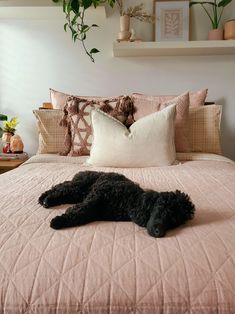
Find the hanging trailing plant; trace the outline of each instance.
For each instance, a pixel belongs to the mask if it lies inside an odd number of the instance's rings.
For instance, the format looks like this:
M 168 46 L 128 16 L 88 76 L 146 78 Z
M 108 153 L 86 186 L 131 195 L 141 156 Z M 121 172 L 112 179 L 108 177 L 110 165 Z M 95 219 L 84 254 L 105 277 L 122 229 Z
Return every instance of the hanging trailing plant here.
M 70 29 L 72 36 L 73 42 L 80 41 L 86 53 L 90 58 L 93 63 L 94 59 L 93 55 L 99 52 L 99 50 L 95 48 L 88 50 L 85 44 L 85 41 L 87 37 L 87 33 L 92 29 L 99 26 L 96 24 L 88 25 L 85 21 L 85 14 L 87 9 L 93 6 L 95 8 L 101 4 L 105 4 L 106 3 L 112 7 L 114 6 L 116 0 L 51 0 L 56 3 L 62 2 L 63 6 L 63 11 L 66 16 L 66 22 L 64 25 L 64 30 Z

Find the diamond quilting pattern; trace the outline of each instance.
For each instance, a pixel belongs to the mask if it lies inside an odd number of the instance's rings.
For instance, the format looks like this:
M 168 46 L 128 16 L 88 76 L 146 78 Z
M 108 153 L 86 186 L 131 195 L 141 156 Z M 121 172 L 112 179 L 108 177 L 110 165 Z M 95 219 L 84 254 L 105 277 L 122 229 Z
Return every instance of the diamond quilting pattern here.
M 0 177 L 0 256 L 0 313 L 35 313 L 62 313 L 109 313 L 148 314 L 152 313 L 183 314 L 214 313 L 235 314 L 235 173 L 233 164 L 219 162 L 205 161 L 202 162 L 191 162 L 176 166 L 159 168 L 139 169 L 113 169 L 124 174 L 147 188 L 154 188 L 159 190 L 180 189 L 190 194 L 197 207 L 195 219 L 181 228 L 171 231 L 162 239 L 151 238 L 144 229 L 128 222 L 96 222 L 82 227 L 56 231 L 49 228 L 49 221 L 56 215 L 63 212 L 66 206 L 60 206 L 54 209 L 44 209 L 37 204 L 39 194 L 52 185 L 72 177 L 76 171 L 88 169 L 74 164 L 28 164 Z M 227 174 L 232 179 L 230 186 L 226 180 Z M 220 192 L 213 198 L 212 190 Z M 219 172 L 220 180 L 216 179 Z

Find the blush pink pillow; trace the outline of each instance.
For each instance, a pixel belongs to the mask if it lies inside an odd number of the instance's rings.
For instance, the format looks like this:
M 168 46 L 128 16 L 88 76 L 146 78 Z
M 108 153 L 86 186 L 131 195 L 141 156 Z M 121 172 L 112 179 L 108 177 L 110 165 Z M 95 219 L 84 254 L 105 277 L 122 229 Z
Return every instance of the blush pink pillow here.
M 145 116 L 161 110 L 168 106 L 172 104 L 176 104 L 176 108 L 175 131 L 175 144 L 177 152 L 190 152 L 189 131 L 189 92 L 181 95 L 166 101 L 165 97 L 163 102 L 159 101 L 160 100 L 158 96 L 149 96 L 138 94 L 133 94 L 132 97 L 134 104 L 135 109 L 134 118 L 136 121 Z
M 208 91 L 208 89 L 202 89 L 195 92 L 189 92 L 189 106 L 192 107 L 197 107 L 204 106 Z M 178 96 L 176 95 L 159 95 L 153 96 L 151 97 L 154 97 L 155 101 L 159 103 L 163 103 L 173 99 L 174 98 Z M 134 97 L 139 95 L 146 96 L 143 94 L 135 93 L 131 95 L 134 96 Z
M 65 106 L 67 101 L 68 97 L 72 96 L 72 95 L 58 91 L 55 90 L 50 88 L 50 96 L 53 109 L 64 109 Z M 91 101 L 100 101 L 111 100 L 115 98 L 118 98 L 119 96 L 110 97 L 94 96 L 73 96 L 76 97 L 84 99 Z

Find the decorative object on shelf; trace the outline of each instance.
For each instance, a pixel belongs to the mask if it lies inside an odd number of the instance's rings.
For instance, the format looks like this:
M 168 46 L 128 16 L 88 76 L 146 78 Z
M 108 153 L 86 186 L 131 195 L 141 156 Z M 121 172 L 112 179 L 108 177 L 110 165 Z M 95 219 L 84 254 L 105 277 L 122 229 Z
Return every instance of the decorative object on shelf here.
M 11 137 L 15 134 L 17 123 L 18 125 L 18 119 L 15 117 L 14 117 L 9 121 L 7 120 L 3 122 L 4 125 L 2 137 L 3 147 L 3 153 L 10 153 L 10 143 Z
M 88 51 L 85 42 L 88 33 L 88 31 L 99 26 L 95 24 L 89 25 L 86 24 L 85 19 L 86 10 L 91 7 L 95 8 L 101 4 L 107 4 L 113 7 L 116 0 L 51 0 L 54 2 L 63 4 L 63 12 L 65 13 L 67 22 L 64 25 L 64 29 L 66 32 L 68 27 L 72 34 L 72 38 L 75 43 L 78 39 L 81 42 L 86 54 L 88 55 L 92 62 L 94 62 L 94 57 L 92 56 L 100 51 L 94 47 Z
M 208 40 L 223 40 L 223 29 L 221 28 L 216 28 L 218 29 L 213 29 L 209 30 L 208 35 Z
M 24 145 L 22 140 L 20 136 L 18 135 L 13 135 L 10 139 L 10 150 L 11 152 L 16 154 L 23 153 Z
M 208 36 L 208 40 L 222 40 L 223 38 L 223 29 L 219 27 L 224 9 L 232 0 L 222 0 L 218 2 L 215 0 L 213 1 L 200 1 L 202 2 L 194 1 L 190 2 L 190 7 L 194 5 L 201 5 L 205 12 L 209 18 L 212 26 L 212 30 L 209 31 Z M 210 6 L 210 10 L 206 7 L 209 5 Z
M 224 39 L 227 40 L 235 40 L 235 19 L 231 19 L 231 20 L 226 21 L 224 25 Z
M 129 32 L 130 24 L 130 17 L 127 15 L 122 15 L 124 16 L 120 16 L 120 32 L 118 34 L 118 40 L 121 41 L 128 41 L 130 39 L 131 35 L 130 30 Z
M 117 3 L 119 7 L 120 19 L 120 31 L 118 34 L 118 41 L 127 41 L 131 40 L 130 23 L 130 18 L 135 18 L 140 21 L 145 22 L 151 23 L 154 22 L 154 16 L 146 13 L 143 9 L 144 7 L 143 3 L 140 4 L 132 7 L 133 6 L 130 7 L 126 10 L 124 9 L 123 0 L 116 0 Z
M 133 28 L 130 30 L 131 34 L 130 41 L 135 41 L 136 39 L 135 30 Z
M 154 13 L 156 17 L 155 28 L 154 26 L 155 41 L 189 41 L 189 25 L 190 21 L 189 6 L 189 0 L 177 1 L 160 1 L 154 0 Z
M 52 103 L 48 102 L 44 102 L 41 107 L 38 108 L 41 109 L 53 109 L 53 107 Z

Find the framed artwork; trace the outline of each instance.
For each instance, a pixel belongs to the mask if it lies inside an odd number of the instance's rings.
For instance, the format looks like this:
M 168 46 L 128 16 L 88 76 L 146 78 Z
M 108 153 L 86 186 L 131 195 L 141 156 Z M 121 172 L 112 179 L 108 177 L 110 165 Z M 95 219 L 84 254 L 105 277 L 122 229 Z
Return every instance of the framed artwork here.
M 173 0 L 171 1 L 159 0 L 154 0 L 154 12 L 155 17 L 154 32 L 154 41 L 188 41 L 189 39 L 190 12 L 189 9 L 189 0 L 177 1 Z

